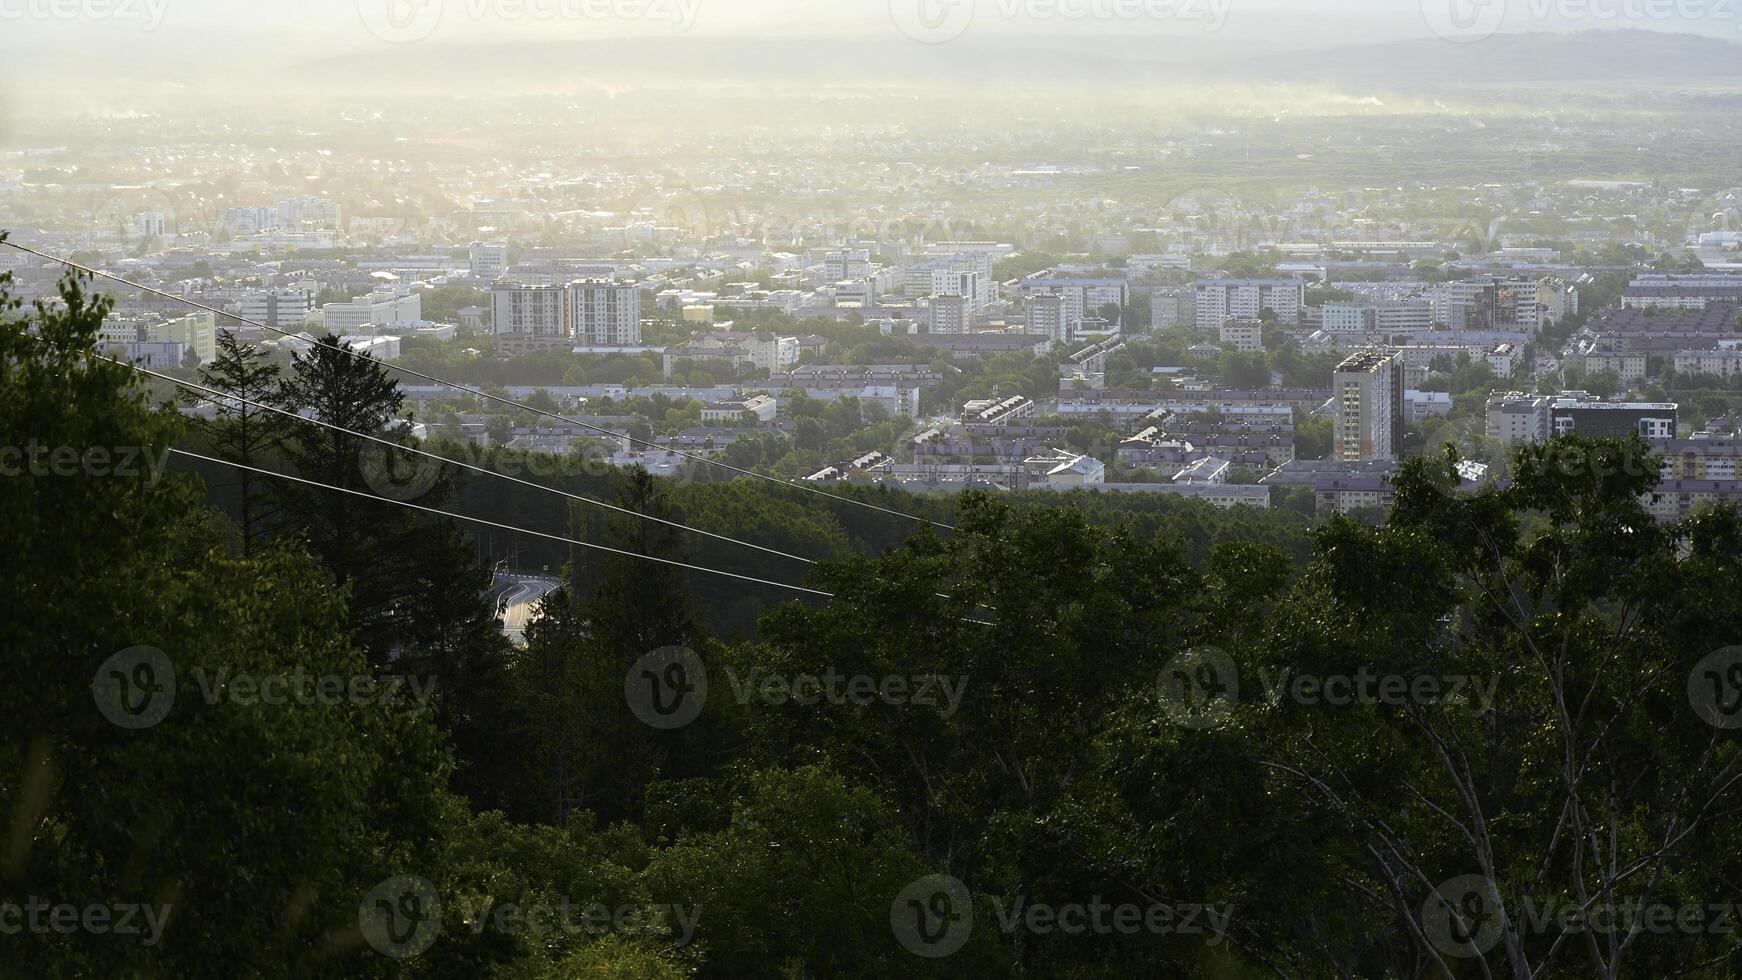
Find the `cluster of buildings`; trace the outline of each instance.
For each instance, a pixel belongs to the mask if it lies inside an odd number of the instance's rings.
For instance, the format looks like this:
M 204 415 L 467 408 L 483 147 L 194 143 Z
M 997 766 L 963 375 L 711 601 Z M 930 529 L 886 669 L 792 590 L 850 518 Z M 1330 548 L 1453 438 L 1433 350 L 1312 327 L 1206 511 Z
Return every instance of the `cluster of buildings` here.
M 1513 333 L 1528 337 L 1579 312 L 1577 285 L 1557 276 L 1503 276 L 1495 275 L 1439 283 L 1387 281 L 1331 283 L 1337 289 L 1358 294 L 1354 299 L 1337 299 L 1310 306 L 1306 276 L 1263 279 L 1205 279 L 1194 282 L 1189 299 L 1193 311 L 1190 320 L 1200 334 L 1219 335 L 1228 321 L 1253 322 L 1267 320 L 1352 343 L 1389 343 L 1399 335 L 1420 334 L 1435 330 Z M 1152 308 L 1157 319 L 1166 318 L 1170 325 L 1181 320 L 1179 291 L 1162 289 Z

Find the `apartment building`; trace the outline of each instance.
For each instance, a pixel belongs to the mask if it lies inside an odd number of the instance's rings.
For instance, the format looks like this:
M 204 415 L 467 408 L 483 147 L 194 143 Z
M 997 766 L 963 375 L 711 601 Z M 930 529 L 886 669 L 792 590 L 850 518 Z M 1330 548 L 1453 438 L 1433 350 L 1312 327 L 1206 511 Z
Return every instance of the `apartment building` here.
M 1219 332 L 1219 338 L 1224 348 L 1246 353 L 1259 352 L 1264 349 L 1263 338 L 1264 321 L 1232 317 L 1223 320 Z
M 302 289 L 270 289 L 262 291 L 243 294 L 237 301 L 239 315 L 244 319 L 282 329 L 299 328 L 315 314 L 316 296 L 312 290 Z
M 568 308 L 566 286 L 496 283 L 491 290 L 492 342 L 498 353 L 514 356 L 541 350 L 568 350 L 575 346 Z
M 1027 296 L 1024 301 L 1024 313 L 1028 333 L 1048 336 L 1056 343 L 1070 343 L 1081 324 L 1081 318 L 1071 319 L 1070 304 L 1065 296 L 1047 293 Z
M 826 253 L 824 259 L 824 280 L 832 284 L 847 280 L 866 279 L 872 276 L 872 265 L 869 250 L 835 250 Z
M 1679 309 L 1703 309 L 1714 303 L 1732 305 L 1742 303 L 1742 275 L 1649 273 L 1636 276 L 1622 292 L 1621 304 L 1624 309 L 1674 308 Z
M 470 246 L 469 259 L 469 270 L 472 278 L 491 282 L 505 275 L 509 268 L 509 246 L 504 243 L 493 243 L 475 242 Z
M 969 301 L 967 297 L 958 294 L 934 295 L 929 302 L 930 318 L 930 332 L 935 335 L 960 335 L 968 333 L 972 317 Z
M 1423 332 L 1431 330 L 1434 323 L 1432 303 L 1424 298 L 1370 302 L 1330 302 L 1322 306 L 1320 328 L 1331 333 L 1376 333 L 1389 334 Z
M 1208 334 L 1217 333 L 1223 320 L 1227 318 L 1259 319 L 1262 312 L 1269 308 L 1283 324 L 1298 324 L 1305 301 L 1305 282 L 1299 279 L 1260 279 L 1248 280 L 1215 279 L 1198 281 L 1195 285 L 1194 315 L 1197 331 Z
M 607 279 L 586 279 L 573 282 L 564 287 L 569 319 L 577 345 L 595 347 L 634 346 L 641 344 L 640 291 L 634 284 L 620 284 Z
M 1503 444 L 1538 443 L 1546 440 L 1552 431 L 1551 412 L 1551 400 L 1548 396 L 1533 395 L 1515 391 L 1495 394 L 1488 399 L 1486 417 L 1486 432 L 1489 437 Z
M 1679 374 L 1697 374 L 1729 379 L 1742 373 L 1742 349 L 1731 348 L 1727 349 L 1689 350 L 1678 352 L 1673 359 L 1674 370 Z
M 1333 458 L 1349 462 L 1394 459 L 1404 431 L 1405 366 L 1401 358 L 1385 350 L 1370 350 L 1353 355 L 1338 366 L 1333 375 L 1333 407 L 1335 414 Z

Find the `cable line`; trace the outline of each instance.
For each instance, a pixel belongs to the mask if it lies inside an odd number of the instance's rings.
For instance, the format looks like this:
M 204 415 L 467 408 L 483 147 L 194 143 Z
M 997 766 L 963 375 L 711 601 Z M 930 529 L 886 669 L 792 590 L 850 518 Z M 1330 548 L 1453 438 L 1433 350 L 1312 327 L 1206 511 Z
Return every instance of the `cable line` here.
M 428 458 L 598 507 L 808 564 L 816 565 L 814 560 L 633 510 L 628 508 L 536 483 L 480 466 L 401 444 L 394 441 L 340 426 L 284 409 L 165 375 L 137 365 L 128 365 L 118 359 L 95 355 L 100 359 L 131 368 L 141 373 L 219 398 L 240 403 L 389 447 L 395 450 Z
M 818 590 L 655 556 L 641 554 L 608 546 L 473 517 L 405 501 L 399 501 L 358 490 L 337 486 L 222 459 L 172 448 L 168 452 L 185 457 L 304 485 L 333 491 L 457 520 L 478 524 L 501 530 L 515 532 L 640 560 L 731 578 L 743 581 L 831 599 L 835 594 Z

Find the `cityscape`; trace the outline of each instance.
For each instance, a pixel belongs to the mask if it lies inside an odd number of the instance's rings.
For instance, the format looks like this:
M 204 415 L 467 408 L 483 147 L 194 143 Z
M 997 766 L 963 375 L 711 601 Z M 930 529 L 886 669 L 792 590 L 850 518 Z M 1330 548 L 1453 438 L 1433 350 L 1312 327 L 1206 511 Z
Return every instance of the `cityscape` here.
M 1729 840 L 1742 785 L 1742 20 L 1724 4 L 1398 0 L 731 0 L 317 0 L 301 11 L 212 0 L 0 0 L 0 493 L 8 551 L 0 673 L 0 976 L 493 978 L 1162 977 L 1194 980 L 1731 977 L 1742 974 L 1742 851 Z

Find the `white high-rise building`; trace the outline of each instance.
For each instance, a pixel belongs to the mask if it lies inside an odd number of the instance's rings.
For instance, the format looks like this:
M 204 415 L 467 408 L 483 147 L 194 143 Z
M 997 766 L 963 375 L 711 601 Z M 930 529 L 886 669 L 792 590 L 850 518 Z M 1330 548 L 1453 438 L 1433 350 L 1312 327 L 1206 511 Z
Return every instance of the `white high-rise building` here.
M 270 207 L 259 206 L 227 209 L 226 216 L 226 225 L 232 233 L 249 234 L 267 230 L 276 226 L 277 220 L 275 210 Z
M 1080 318 L 1073 320 L 1070 316 L 1070 304 L 1065 296 L 1047 293 L 1039 293 L 1028 296 L 1024 305 L 1028 334 L 1043 335 L 1052 339 L 1054 343 L 1066 344 L 1071 342 L 1081 322 Z
M 277 227 L 289 231 L 299 230 L 306 226 L 340 228 L 340 210 L 337 204 L 324 198 L 306 198 L 290 198 L 279 200 L 276 209 Z
M 568 312 L 578 346 L 606 347 L 611 346 L 635 346 L 641 343 L 640 305 L 641 299 L 639 288 L 632 284 L 621 284 L 604 279 L 589 279 L 572 282 L 566 287 Z
M 562 286 L 497 283 L 491 288 L 491 332 L 497 352 L 513 355 L 539 350 L 572 349 L 574 342 L 567 307 L 567 288 Z
M 1333 409 L 1335 413 L 1335 431 L 1331 457 L 1345 461 L 1394 460 L 1404 432 L 1405 366 L 1402 359 L 1385 350 L 1370 350 L 1355 354 L 1339 365 L 1333 376 Z
M 1079 321 L 1099 314 L 1105 307 L 1112 306 L 1123 310 L 1129 301 L 1129 284 L 1124 279 L 1087 279 L 1062 276 L 1049 272 L 1040 272 L 1022 279 L 1017 286 L 1018 295 L 1025 299 L 1030 296 L 1042 294 L 1056 294 L 1065 299 L 1068 318 Z
M 1196 282 L 1195 313 L 1196 328 L 1203 333 L 1219 333 L 1222 321 L 1227 318 L 1258 319 L 1265 309 L 1270 309 L 1281 323 L 1292 325 L 1299 323 L 1301 309 L 1305 301 L 1305 282 L 1298 279 L 1233 280 L 1217 279 Z
M 984 287 L 985 280 L 979 271 L 959 268 L 937 270 L 933 271 L 931 291 L 934 296 L 960 296 L 966 299 L 970 313 L 978 313 L 986 307 L 987 299 Z
M 470 273 L 473 278 L 491 281 L 500 278 L 507 272 L 509 265 L 509 251 L 506 243 L 484 243 L 480 242 L 471 244 L 469 257 L 470 265 Z
M 961 295 L 950 294 L 933 296 L 930 301 L 930 312 L 931 316 L 930 333 L 935 334 L 957 335 L 968 333 L 971 320 L 967 297 Z
M 872 273 L 869 250 L 835 250 L 825 254 L 825 278 L 827 282 L 836 283 L 846 280 L 868 279 Z

